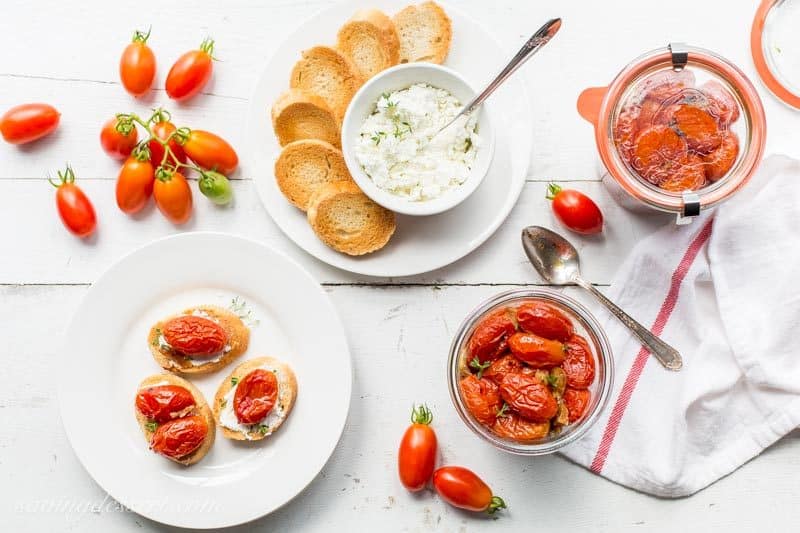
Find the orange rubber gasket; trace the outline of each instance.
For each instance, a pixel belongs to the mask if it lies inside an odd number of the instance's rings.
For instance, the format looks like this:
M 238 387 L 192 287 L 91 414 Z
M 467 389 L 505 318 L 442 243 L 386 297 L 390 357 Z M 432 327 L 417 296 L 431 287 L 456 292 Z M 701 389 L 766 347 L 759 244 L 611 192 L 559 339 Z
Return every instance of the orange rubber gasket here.
M 750 35 L 752 57 L 757 72 L 766 86 L 774 95 L 785 103 L 795 108 L 800 109 L 800 96 L 795 94 L 782 85 L 769 68 L 764 54 L 763 43 L 763 33 L 766 19 L 769 13 L 778 0 L 763 0 L 756 13 L 751 30 L 751 37 Z

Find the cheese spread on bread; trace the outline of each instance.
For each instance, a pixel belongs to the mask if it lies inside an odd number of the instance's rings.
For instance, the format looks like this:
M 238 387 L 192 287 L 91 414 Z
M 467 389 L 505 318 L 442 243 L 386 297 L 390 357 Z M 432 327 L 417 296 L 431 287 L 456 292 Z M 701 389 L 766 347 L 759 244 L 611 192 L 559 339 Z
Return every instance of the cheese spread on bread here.
M 238 386 L 238 381 L 223 397 L 219 413 L 219 422 L 221 426 L 244 434 L 247 440 L 252 440 L 251 433 L 257 433 L 264 436 L 269 435 L 279 426 L 281 421 L 288 415 L 286 407 L 282 404 L 281 400 L 284 396 L 284 389 L 290 387 L 289 378 L 281 369 L 267 365 L 263 365 L 258 368 L 274 373 L 277 379 L 278 387 L 277 400 L 274 406 L 260 422 L 253 424 L 244 424 L 240 423 L 234 410 L 234 399 Z
M 355 148 L 356 158 L 366 173 L 377 186 L 393 194 L 415 201 L 423 201 L 437 198 L 464 183 L 469 177 L 480 143 L 475 115 L 459 121 L 437 134 L 437 132 L 457 115 L 462 106 L 458 99 L 446 90 L 419 82 L 405 89 L 382 95 L 376 102 L 374 111 L 362 124 Z

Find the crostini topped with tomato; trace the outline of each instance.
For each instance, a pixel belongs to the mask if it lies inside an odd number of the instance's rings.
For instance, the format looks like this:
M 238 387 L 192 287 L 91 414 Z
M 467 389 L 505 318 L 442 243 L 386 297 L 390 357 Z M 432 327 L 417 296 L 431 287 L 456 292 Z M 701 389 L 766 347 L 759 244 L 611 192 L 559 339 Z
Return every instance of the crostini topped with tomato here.
M 187 309 L 181 313 L 158 322 L 151 328 L 147 339 L 150 350 L 157 363 L 166 370 L 186 374 L 201 374 L 215 371 L 225 366 L 245 352 L 249 343 L 250 331 L 241 318 L 228 309 L 216 306 L 200 306 Z
M 171 374 L 158 374 L 145 378 L 139 385 L 135 398 L 135 411 L 136 417 L 145 438 L 154 452 L 170 460 L 188 466 L 200 461 L 209 451 L 215 439 L 215 424 L 210 408 L 199 390 L 186 380 Z
M 261 357 L 246 361 L 235 368 L 231 374 L 222 382 L 215 396 L 213 407 L 214 418 L 221 428 L 223 436 L 230 439 L 251 441 L 260 440 L 274 433 L 286 420 L 294 405 L 297 393 L 297 382 L 293 371 L 288 365 L 272 357 Z

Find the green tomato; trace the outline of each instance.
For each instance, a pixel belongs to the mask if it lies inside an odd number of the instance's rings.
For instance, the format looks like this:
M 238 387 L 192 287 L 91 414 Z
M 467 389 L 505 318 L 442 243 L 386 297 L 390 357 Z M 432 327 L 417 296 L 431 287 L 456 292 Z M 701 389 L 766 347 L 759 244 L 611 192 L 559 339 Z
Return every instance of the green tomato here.
M 202 194 L 208 198 L 214 203 L 218 205 L 225 205 L 230 203 L 233 195 L 231 185 L 229 179 L 224 175 L 215 171 L 204 171 L 199 181 L 199 188 Z

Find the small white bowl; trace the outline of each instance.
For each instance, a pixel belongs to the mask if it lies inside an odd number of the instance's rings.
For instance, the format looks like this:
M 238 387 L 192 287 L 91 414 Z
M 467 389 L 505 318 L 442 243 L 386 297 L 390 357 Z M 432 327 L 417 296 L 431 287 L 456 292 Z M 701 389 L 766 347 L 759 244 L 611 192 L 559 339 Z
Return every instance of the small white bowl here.
M 416 83 L 423 83 L 448 91 L 464 105 L 471 100 L 477 93 L 460 74 L 443 66 L 427 63 L 410 63 L 396 66 L 379 73 L 363 85 L 350 102 L 343 121 L 341 142 L 344 158 L 352 177 L 365 194 L 377 203 L 394 212 L 418 216 L 438 214 L 457 206 L 476 190 L 489 170 L 494 150 L 494 133 L 485 105 L 476 111 L 477 129 L 481 141 L 469 176 L 463 184 L 445 192 L 438 198 L 415 201 L 394 194 L 377 186 L 361 167 L 355 155 L 355 148 L 363 122 L 374 110 L 377 101 L 382 94 L 404 89 Z

